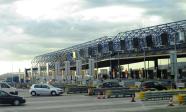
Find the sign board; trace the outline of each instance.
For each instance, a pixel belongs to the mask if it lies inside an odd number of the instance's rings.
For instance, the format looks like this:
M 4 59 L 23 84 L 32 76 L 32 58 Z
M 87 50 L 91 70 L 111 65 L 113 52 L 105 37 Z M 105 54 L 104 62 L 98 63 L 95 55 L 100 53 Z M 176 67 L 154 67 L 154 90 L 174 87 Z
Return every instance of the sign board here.
M 185 84 L 183 83 L 176 83 L 176 86 L 179 88 L 184 88 L 185 86 Z
M 171 68 L 171 75 L 176 75 L 177 73 L 177 57 L 176 52 L 171 52 L 170 56 Z

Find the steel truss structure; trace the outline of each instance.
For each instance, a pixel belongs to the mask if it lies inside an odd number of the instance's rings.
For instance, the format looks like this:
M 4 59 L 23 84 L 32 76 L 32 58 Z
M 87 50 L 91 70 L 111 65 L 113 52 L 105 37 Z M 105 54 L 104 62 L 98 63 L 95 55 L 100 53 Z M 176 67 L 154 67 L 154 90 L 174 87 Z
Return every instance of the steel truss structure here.
M 175 45 L 178 49 L 182 47 L 180 46 L 184 44 L 185 44 L 186 36 L 186 20 L 182 20 L 182 21 L 173 22 L 165 24 L 138 29 L 119 33 L 115 36 L 107 36 L 103 37 L 84 43 L 80 44 L 64 49 L 37 56 L 32 60 L 32 66 L 36 67 L 36 66 L 40 65 L 41 66 L 46 66 L 46 62 L 47 63 L 52 67 L 56 62 L 60 63 L 60 66 L 63 67 L 64 65 L 64 61 L 70 61 L 71 66 L 75 65 L 76 60 L 82 60 L 83 63 L 87 63 L 88 59 L 93 58 L 93 59 L 102 58 L 109 55 L 120 52 L 129 54 L 131 53 L 140 52 L 144 52 L 144 50 L 153 51 L 163 50 L 168 49 L 174 49 Z M 179 35 L 182 33 L 184 33 L 184 39 L 181 39 Z

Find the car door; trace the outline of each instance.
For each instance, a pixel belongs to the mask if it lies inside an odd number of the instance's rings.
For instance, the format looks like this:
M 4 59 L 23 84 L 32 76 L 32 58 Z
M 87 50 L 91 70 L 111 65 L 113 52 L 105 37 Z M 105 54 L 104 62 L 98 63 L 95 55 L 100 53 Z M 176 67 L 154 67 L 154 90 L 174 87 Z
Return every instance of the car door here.
M 3 102 L 2 91 L 0 91 L 0 104 L 4 103 Z
M 42 88 L 40 84 L 38 84 L 34 86 L 34 90 L 35 90 L 37 94 L 41 94 L 42 92 Z
M 7 93 L 3 91 L 0 91 L 0 104 L 10 104 L 12 101 L 12 97 Z
M 50 95 L 50 87 L 46 85 L 42 85 L 42 94 L 45 95 Z

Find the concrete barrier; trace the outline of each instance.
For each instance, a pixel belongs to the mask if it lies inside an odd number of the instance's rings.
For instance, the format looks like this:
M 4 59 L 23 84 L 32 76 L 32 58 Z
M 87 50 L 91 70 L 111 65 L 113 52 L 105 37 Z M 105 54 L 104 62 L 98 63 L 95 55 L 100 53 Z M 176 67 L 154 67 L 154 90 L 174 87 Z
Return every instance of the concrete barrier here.
M 179 94 L 174 96 L 174 101 L 178 103 L 178 104 L 182 104 L 186 105 L 186 94 Z

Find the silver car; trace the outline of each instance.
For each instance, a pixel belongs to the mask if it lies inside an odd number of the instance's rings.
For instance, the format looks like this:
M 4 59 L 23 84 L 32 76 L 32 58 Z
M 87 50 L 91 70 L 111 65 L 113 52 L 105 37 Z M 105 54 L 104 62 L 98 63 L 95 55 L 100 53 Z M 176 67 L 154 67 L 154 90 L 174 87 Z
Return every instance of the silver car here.
M 59 88 L 57 88 L 51 85 L 47 84 L 33 84 L 30 89 L 29 92 L 32 96 L 41 95 L 50 95 L 54 96 L 59 95 L 64 93 L 64 90 Z

